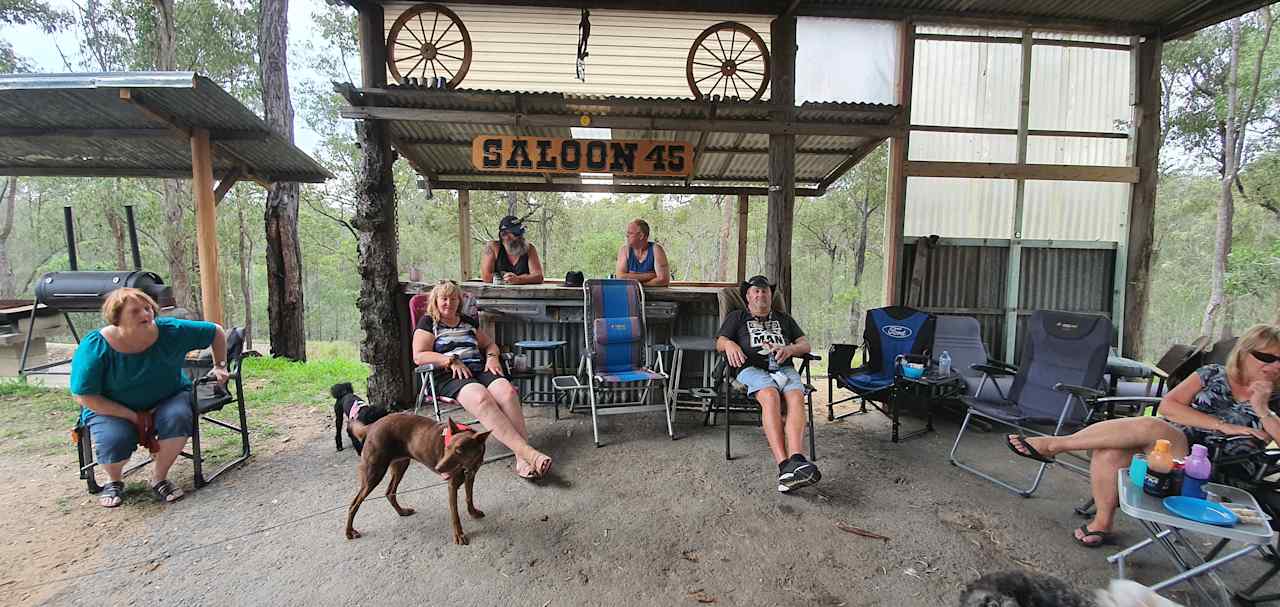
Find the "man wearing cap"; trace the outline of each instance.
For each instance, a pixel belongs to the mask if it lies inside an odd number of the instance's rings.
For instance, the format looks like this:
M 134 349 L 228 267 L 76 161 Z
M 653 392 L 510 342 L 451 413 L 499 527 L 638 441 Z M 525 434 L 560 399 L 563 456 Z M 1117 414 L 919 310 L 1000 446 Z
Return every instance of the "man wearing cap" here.
M 804 400 L 805 386 L 790 358 L 810 353 L 810 346 L 804 334 L 792 317 L 772 308 L 774 286 L 763 275 L 756 275 L 740 285 L 740 291 L 747 304 L 747 310 L 734 310 L 727 315 L 718 333 L 716 345 L 718 351 L 724 352 L 730 366 L 737 370 L 736 380 L 746 386 L 749 396 L 754 396 L 761 407 L 764 433 L 779 470 L 777 490 L 784 493 L 819 482 L 821 475 L 817 467 L 802 454 L 803 437 L 806 425 Z M 783 419 L 785 401 L 785 427 Z
M 624 244 L 620 249 L 617 256 L 615 277 L 634 279 L 646 286 L 667 286 L 670 281 L 669 265 L 665 251 L 662 246 L 649 240 L 650 230 L 649 224 L 644 219 L 636 218 L 627 224 Z
M 542 267 L 535 247 L 524 240 L 525 228 L 516 216 L 506 216 L 499 223 L 499 240 L 493 241 L 486 246 L 481 269 L 482 280 L 490 284 L 496 274 L 505 284 L 541 284 L 544 280 Z

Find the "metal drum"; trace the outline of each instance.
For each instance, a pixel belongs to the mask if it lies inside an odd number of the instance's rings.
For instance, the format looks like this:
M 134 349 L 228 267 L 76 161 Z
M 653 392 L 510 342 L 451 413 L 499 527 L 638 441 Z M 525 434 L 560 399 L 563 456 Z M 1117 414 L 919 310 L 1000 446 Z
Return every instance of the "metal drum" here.
M 101 309 L 102 303 L 111 292 L 122 287 L 130 287 L 139 289 L 151 296 L 162 308 L 175 306 L 172 291 L 157 274 L 145 271 L 65 271 L 46 273 L 41 277 L 35 288 L 35 299 L 39 303 L 62 312 L 95 312 Z

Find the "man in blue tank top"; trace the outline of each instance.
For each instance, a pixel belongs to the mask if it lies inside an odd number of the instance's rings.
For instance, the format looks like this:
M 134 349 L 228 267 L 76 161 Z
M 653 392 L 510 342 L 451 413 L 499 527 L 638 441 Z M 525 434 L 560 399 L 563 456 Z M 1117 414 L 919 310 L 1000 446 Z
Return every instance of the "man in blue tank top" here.
M 645 286 L 666 286 L 671 282 L 667 256 L 662 246 L 649 240 L 650 228 L 647 222 L 638 218 L 628 224 L 626 230 L 626 241 L 618 253 L 615 275 L 618 278 L 628 278 L 636 280 Z

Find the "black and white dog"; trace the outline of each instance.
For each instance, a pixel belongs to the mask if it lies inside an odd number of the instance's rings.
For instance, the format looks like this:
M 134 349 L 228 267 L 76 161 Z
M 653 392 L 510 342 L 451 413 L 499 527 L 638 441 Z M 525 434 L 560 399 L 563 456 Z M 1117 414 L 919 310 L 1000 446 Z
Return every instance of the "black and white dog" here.
M 330 393 L 335 399 L 334 407 L 335 423 L 335 444 L 338 451 L 343 450 L 342 431 L 344 418 L 347 423 L 347 434 L 351 441 L 352 445 L 358 454 L 362 453 L 363 441 L 369 425 L 388 414 L 387 409 L 372 405 L 355 395 L 351 383 L 340 383 L 332 386 Z
M 988 574 L 969 584 L 961 595 L 960 607 L 1182 607 L 1176 603 L 1158 595 L 1139 583 L 1127 580 L 1112 580 L 1107 589 L 1100 589 L 1089 592 L 1081 591 L 1057 578 L 1047 575 L 1016 570 Z

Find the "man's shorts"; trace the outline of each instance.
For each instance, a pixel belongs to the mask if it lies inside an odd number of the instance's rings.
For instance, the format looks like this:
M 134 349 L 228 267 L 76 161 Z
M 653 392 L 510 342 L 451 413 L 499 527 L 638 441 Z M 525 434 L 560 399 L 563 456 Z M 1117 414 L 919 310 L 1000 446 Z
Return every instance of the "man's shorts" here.
M 138 445 L 137 428 L 133 423 L 123 418 L 95 413 L 86 420 L 96 453 L 96 459 L 99 464 L 110 464 L 128 460 Z M 193 416 L 190 401 L 191 395 L 189 389 L 184 389 L 161 401 L 149 410 L 153 415 L 158 439 L 163 440 L 180 437 L 190 437 L 192 432 Z
M 774 387 L 784 394 L 791 391 L 803 391 L 805 386 L 798 372 L 790 365 L 783 365 L 778 372 L 771 374 L 765 370 L 750 366 L 743 367 L 739 372 L 736 379 L 747 387 L 749 397 L 755 394 L 765 388 Z M 785 380 L 780 383 L 779 379 Z

